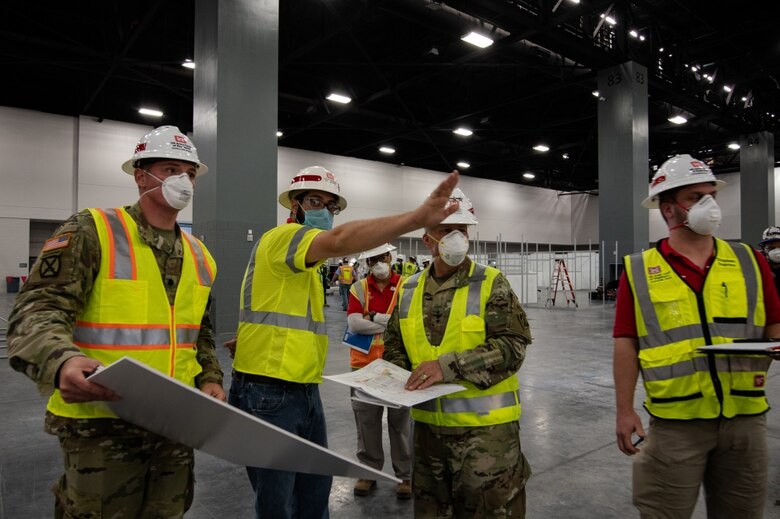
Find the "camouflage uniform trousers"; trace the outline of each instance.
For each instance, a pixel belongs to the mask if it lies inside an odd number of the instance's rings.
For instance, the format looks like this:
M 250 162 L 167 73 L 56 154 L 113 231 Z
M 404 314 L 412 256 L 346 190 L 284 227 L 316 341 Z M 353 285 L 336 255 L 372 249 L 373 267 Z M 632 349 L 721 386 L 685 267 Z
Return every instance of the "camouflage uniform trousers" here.
M 66 435 L 59 438 L 63 453 L 65 472 L 53 489 L 56 497 L 55 518 L 181 518 L 192 504 L 194 481 L 194 456 L 191 448 L 144 430 L 133 427 L 123 435 L 84 437 Z
M 519 423 L 515 422 L 485 427 L 457 428 L 457 434 L 440 434 L 431 429 L 443 430 L 443 427 L 432 427 L 420 422 L 414 422 L 414 473 L 413 477 L 414 505 L 414 516 L 421 518 L 524 518 L 526 505 L 525 485 L 531 474 L 530 466 L 522 453 L 519 436 Z

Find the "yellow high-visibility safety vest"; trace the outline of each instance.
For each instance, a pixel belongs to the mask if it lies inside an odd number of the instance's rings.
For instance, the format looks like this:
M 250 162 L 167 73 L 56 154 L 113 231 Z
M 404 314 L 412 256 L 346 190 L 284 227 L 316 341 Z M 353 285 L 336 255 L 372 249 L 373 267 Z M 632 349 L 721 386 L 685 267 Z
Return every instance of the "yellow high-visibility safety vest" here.
M 700 346 L 733 342 L 737 338 L 762 338 L 766 319 L 761 271 L 750 246 L 716 239 L 715 254 L 700 294 L 696 294 L 674 271 L 656 247 L 625 258 L 626 273 L 633 293 L 639 348 L 639 360 L 647 396 L 644 405 L 653 416 L 670 419 L 702 419 L 761 414 L 769 408 L 764 389 L 767 370 L 771 361 L 767 356 L 702 354 L 695 349 Z
M 291 222 L 267 231 L 255 246 L 245 273 L 241 291 L 237 348 L 233 365 L 237 371 L 301 383 L 321 383 L 328 344 L 323 308 L 324 298 L 319 268 L 325 260 L 306 267 L 306 253 L 314 238 L 323 231 Z
M 429 343 L 425 332 L 422 308 L 425 282 L 428 270 L 422 271 L 403 282 L 399 295 L 398 308 L 402 337 L 413 368 L 425 361 L 435 360 L 442 354 L 471 349 L 486 341 L 485 307 L 492 291 L 493 282 L 499 273 L 497 269 L 472 262 L 468 287 L 456 288 L 443 340 L 439 346 L 433 346 Z M 479 389 L 469 382 L 457 381 L 468 389 L 426 402 L 414 407 L 411 412 L 413 418 L 417 421 L 439 426 L 485 426 L 511 422 L 519 419 L 521 412 L 518 377 L 514 375 L 485 390 Z
M 344 265 L 339 268 L 339 284 L 351 284 L 353 281 L 353 268 L 349 266 Z
M 77 318 L 74 330 L 74 342 L 84 354 L 107 365 L 127 355 L 192 387 L 202 369 L 196 358 L 196 346 L 202 320 L 216 272 L 216 264 L 205 246 L 192 235 L 181 232 L 184 253 L 181 274 L 173 306 L 169 304 L 159 267 L 151 247 L 141 239 L 136 223 L 123 208 L 110 209 L 89 209 L 94 219 L 101 248 L 101 264 L 87 304 Z M 91 403 L 67 404 L 62 398 L 58 389 L 48 401 L 47 409 L 55 415 L 73 418 L 88 418 L 117 417 L 105 406 Z

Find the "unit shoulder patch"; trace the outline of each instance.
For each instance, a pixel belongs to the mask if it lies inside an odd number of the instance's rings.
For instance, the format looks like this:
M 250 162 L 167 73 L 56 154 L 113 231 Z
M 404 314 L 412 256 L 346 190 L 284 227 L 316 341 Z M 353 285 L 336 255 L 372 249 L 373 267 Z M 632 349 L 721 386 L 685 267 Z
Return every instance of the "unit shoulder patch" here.
M 61 268 L 61 253 L 51 255 L 42 257 L 39 270 L 41 278 L 49 278 L 56 277 L 59 275 Z

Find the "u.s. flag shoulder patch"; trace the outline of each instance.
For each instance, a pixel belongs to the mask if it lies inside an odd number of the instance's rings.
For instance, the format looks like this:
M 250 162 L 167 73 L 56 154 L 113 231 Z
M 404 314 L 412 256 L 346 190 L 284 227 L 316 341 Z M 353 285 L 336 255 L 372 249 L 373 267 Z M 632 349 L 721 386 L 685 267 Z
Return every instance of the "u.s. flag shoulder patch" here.
M 59 249 L 66 248 L 70 245 L 71 234 L 61 234 L 63 235 L 56 236 L 49 239 L 45 242 L 41 251 L 43 253 Z

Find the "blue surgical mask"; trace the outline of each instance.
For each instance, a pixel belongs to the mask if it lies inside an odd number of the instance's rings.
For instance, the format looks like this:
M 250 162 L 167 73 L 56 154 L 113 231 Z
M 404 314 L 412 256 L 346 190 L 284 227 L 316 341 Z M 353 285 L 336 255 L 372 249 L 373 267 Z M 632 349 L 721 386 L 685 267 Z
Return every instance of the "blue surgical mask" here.
M 333 215 L 326 207 L 321 209 L 304 211 L 305 212 L 305 216 L 303 224 L 304 225 L 327 231 L 332 229 L 333 223 Z

